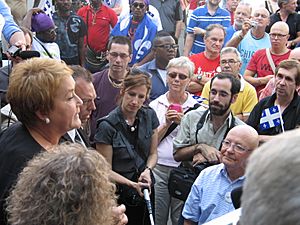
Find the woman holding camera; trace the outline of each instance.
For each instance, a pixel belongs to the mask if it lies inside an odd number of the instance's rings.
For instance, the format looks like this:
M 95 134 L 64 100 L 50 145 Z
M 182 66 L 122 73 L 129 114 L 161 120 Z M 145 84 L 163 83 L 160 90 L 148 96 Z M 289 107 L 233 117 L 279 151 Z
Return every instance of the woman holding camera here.
M 167 83 L 169 88 L 168 92 L 151 102 L 150 105 L 156 112 L 160 123 L 158 130 L 158 138 L 159 142 L 158 149 L 158 162 L 153 171 L 155 176 L 156 183 L 155 184 L 155 213 L 156 225 L 163 225 L 167 224 L 170 211 L 172 224 L 177 224 L 180 214 L 183 202 L 177 199 L 173 198 L 169 195 L 168 186 L 169 175 L 171 170 L 179 165 L 180 163 L 175 161 L 173 157 L 173 139 L 177 134 L 180 122 L 184 112 L 193 107 L 197 102 L 186 90 L 194 70 L 194 64 L 186 57 L 179 57 L 171 60 L 167 66 Z
M 153 109 L 143 106 L 143 104 L 149 95 L 151 87 L 151 82 L 149 77 L 140 71 L 133 71 L 124 79 L 123 86 L 120 91 L 121 98 L 121 104 L 106 117 L 98 120 L 98 126 L 95 137 L 96 148 L 98 152 L 102 154 L 112 167 L 111 178 L 117 183 L 119 198 L 119 203 L 125 204 L 126 208 L 126 214 L 128 218 L 128 224 L 137 225 L 150 224 L 147 208 L 143 199 L 142 189 L 146 188 L 150 190 L 154 183 L 151 174 L 157 160 L 157 133 L 156 129 L 159 124 L 157 117 Z M 151 196 L 153 199 L 153 192 Z

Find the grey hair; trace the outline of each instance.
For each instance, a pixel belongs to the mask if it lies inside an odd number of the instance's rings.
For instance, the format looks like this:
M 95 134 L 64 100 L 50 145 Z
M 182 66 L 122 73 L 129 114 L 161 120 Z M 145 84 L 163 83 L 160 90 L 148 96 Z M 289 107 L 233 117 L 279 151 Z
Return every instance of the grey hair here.
M 209 24 L 211 25 L 207 26 L 205 30 L 206 30 L 204 37 L 204 39 L 209 37 L 211 35 L 211 31 L 218 28 L 218 29 L 222 29 L 222 30 L 224 33 L 224 38 L 226 35 L 226 29 L 220 24 Z
M 241 63 L 241 57 L 240 52 L 236 49 L 238 48 L 232 47 L 226 47 L 222 48 L 222 49 L 220 53 L 220 58 L 221 58 L 223 54 L 229 53 L 233 53 L 237 55 L 238 57 L 238 59 Z
M 245 176 L 247 177 L 243 188 L 242 203 L 243 212 L 239 222 L 244 225 L 263 225 L 270 224 L 274 225 L 291 224 L 295 225 L 299 224 L 300 218 L 299 210 L 300 206 L 300 146 L 300 135 L 299 130 L 293 130 L 285 133 L 268 142 L 258 149 L 250 156 Z
M 168 64 L 166 68 L 167 70 L 172 67 L 177 67 L 175 68 L 183 67 L 188 69 L 189 77 L 193 76 L 195 67 L 193 62 L 187 57 L 183 56 L 180 57 L 171 59 Z
M 289 3 L 290 0 L 278 0 L 277 3 L 280 9 L 282 6 L 282 4 L 286 4 Z

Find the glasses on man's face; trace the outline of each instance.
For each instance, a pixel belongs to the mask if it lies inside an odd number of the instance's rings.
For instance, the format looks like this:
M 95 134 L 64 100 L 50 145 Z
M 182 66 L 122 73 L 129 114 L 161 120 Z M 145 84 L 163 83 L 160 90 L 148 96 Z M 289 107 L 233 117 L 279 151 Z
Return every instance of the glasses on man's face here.
M 167 74 L 169 75 L 168 76 L 172 78 L 173 79 L 174 79 L 178 76 L 180 80 L 185 80 L 189 77 L 186 75 L 181 73 L 171 72 Z
M 238 144 L 234 144 L 230 142 L 231 141 L 225 139 L 224 141 L 223 139 L 222 146 L 223 148 L 227 149 L 231 147 L 232 147 L 232 149 L 236 152 L 243 153 L 248 151 L 252 151 Z
M 134 8 L 138 8 L 139 6 L 140 9 L 144 9 L 146 5 L 142 3 L 138 3 L 136 2 L 132 4 Z
M 289 34 L 285 34 L 273 33 L 269 33 L 269 36 L 272 38 L 276 38 L 280 39 L 285 37 Z
M 164 48 L 168 50 L 172 49 L 176 49 L 180 46 L 176 44 L 165 44 L 163 45 L 158 45 L 154 47 Z
M 222 60 L 221 59 L 220 64 L 223 65 L 229 64 L 230 66 L 234 64 L 240 62 L 238 61 L 233 60 L 235 59 L 231 59 L 227 60 Z
M 121 59 L 125 59 L 130 56 L 125 53 L 110 52 L 109 51 L 109 55 L 114 58 L 120 57 Z

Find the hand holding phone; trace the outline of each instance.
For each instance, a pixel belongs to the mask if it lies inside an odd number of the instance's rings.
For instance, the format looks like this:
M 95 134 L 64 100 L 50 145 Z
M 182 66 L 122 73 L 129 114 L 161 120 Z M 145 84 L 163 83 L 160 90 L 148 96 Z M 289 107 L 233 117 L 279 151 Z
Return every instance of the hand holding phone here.
M 170 104 L 169 108 L 167 109 L 171 110 L 175 110 L 180 113 L 181 112 L 183 112 L 182 106 L 179 104 Z

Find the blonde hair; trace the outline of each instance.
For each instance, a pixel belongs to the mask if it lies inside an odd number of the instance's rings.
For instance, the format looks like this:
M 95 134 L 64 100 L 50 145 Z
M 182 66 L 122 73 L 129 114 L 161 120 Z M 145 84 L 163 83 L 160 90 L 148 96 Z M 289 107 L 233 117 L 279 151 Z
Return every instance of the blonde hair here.
M 63 79 L 68 76 L 71 76 L 73 72 L 65 63 L 54 59 L 44 58 L 32 58 L 18 64 L 14 67 L 10 76 L 10 80 L 7 95 L 7 99 L 11 106 L 12 110 L 16 115 L 19 121 L 26 125 L 31 126 L 37 122 L 36 112 L 39 111 L 47 113 L 53 109 L 54 99 Z
M 101 224 L 110 225 L 115 223 L 111 208 L 116 206 L 115 186 L 109 179 L 109 175 L 110 167 L 106 161 L 100 154 L 93 150 L 87 150 L 78 144 L 63 144 L 54 148 L 48 152 L 44 152 L 33 158 L 19 175 L 17 182 L 8 199 L 8 220 L 11 225 L 53 225 L 83 225 L 87 224 L 92 225 Z

